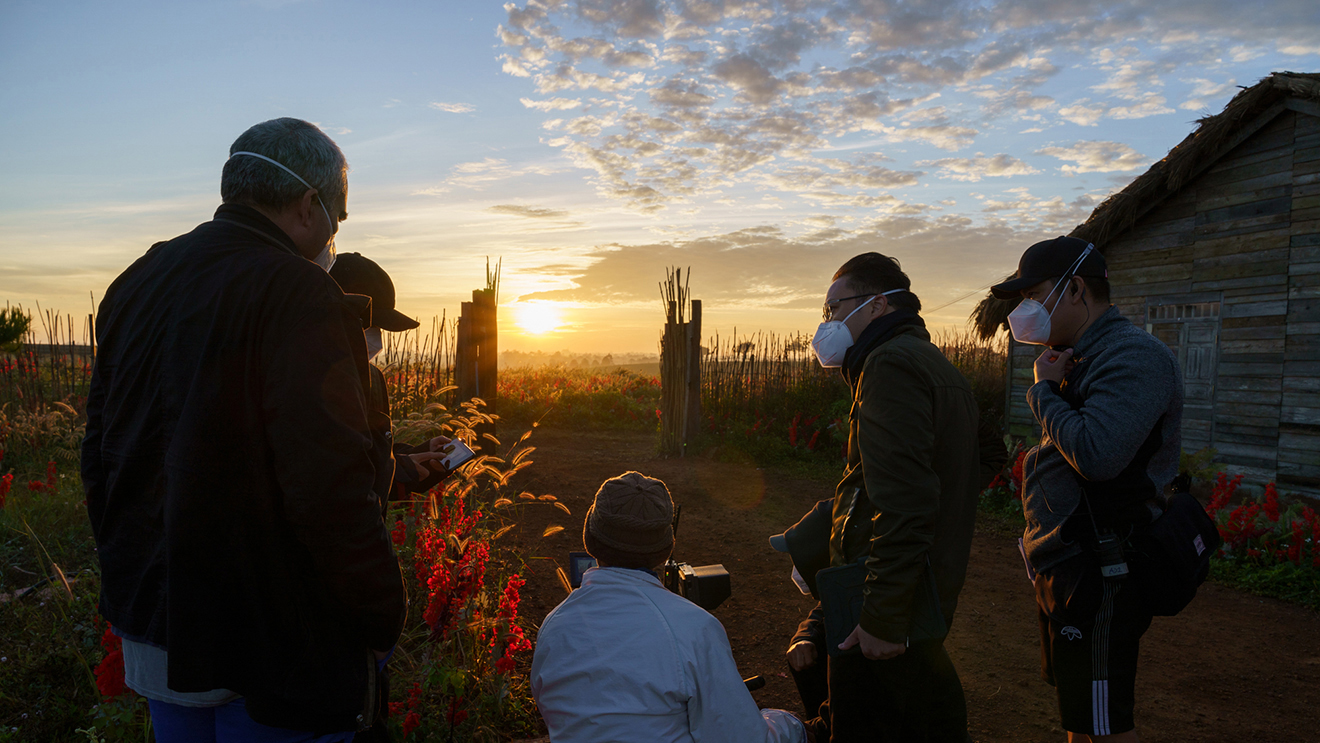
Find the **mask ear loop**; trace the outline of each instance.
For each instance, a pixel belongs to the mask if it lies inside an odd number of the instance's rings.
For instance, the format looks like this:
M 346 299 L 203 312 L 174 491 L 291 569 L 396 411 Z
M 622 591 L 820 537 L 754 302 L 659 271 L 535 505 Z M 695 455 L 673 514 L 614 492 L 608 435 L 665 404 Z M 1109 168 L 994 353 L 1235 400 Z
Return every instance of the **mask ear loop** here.
M 1071 285 L 1071 279 L 1076 277 L 1076 271 L 1080 269 L 1080 265 L 1094 248 L 1093 244 L 1088 243 L 1087 247 L 1075 262 L 1069 269 L 1064 279 Z M 1088 315 L 1082 323 L 1083 327 L 1090 318 L 1090 310 L 1085 298 L 1085 292 L 1084 289 L 1081 298 Z M 1062 292 L 1059 298 L 1056 302 L 1055 308 L 1057 309 L 1058 303 L 1063 297 Z M 1074 346 L 1078 339 L 1074 337 L 1073 342 Z M 1052 318 L 1053 311 L 1050 312 Z
M 247 156 L 254 157 L 267 162 L 283 170 L 301 183 L 307 188 L 315 192 L 318 201 L 330 225 L 332 236 L 332 242 L 334 233 L 337 232 L 335 222 L 330 216 L 324 200 L 319 191 L 304 179 L 288 167 L 271 158 L 261 154 L 247 151 L 238 151 L 231 154 L 229 159 L 239 156 Z
M 1088 246 L 1064 274 L 1060 280 L 1045 298 L 1046 301 L 1062 286 L 1073 278 L 1075 274 L 1084 260 L 1094 248 L 1093 244 L 1088 244 Z M 1059 298 L 1056 302 L 1055 309 L 1057 309 L 1058 301 L 1062 299 L 1064 293 L 1060 292 Z M 1052 317 L 1054 311 L 1053 309 L 1048 313 Z
M 862 303 L 846 316 L 838 322 L 844 323 L 864 307 L 871 303 L 875 298 L 877 296 L 883 296 L 881 295 L 872 295 L 867 301 Z

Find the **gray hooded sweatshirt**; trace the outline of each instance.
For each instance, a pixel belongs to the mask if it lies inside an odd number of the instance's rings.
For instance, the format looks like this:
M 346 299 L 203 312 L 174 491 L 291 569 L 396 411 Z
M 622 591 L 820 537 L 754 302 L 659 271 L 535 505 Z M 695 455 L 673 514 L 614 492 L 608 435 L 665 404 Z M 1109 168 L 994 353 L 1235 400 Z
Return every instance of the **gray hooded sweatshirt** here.
M 1078 473 L 1086 481 L 1091 507 L 1097 514 L 1114 508 L 1114 501 L 1123 500 L 1127 506 L 1149 499 L 1161 499 L 1165 488 L 1178 473 L 1184 388 L 1177 359 L 1169 347 L 1122 316 L 1112 305 L 1084 334 L 1075 347 L 1073 358 L 1080 367 L 1085 364 L 1079 379 L 1070 374 L 1065 393 L 1053 382 L 1037 382 L 1027 391 L 1027 401 L 1044 434 L 1039 444 L 1028 451 L 1025 459 L 1023 505 L 1026 524 L 1024 539 L 1025 553 L 1033 568 L 1041 572 L 1083 551 L 1075 525 L 1065 531 L 1064 522 L 1075 513 L 1089 533 L 1091 525 L 1083 503 Z

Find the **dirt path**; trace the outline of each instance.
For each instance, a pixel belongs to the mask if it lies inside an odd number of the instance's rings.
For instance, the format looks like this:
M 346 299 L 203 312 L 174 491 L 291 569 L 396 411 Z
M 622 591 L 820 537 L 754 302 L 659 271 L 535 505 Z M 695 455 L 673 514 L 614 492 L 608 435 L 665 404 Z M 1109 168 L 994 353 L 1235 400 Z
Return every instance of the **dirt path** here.
M 694 564 L 721 563 L 732 573 L 733 596 L 714 612 L 725 626 L 743 675 L 764 675 L 768 685 L 754 695 L 761 706 L 803 711 L 784 659 L 787 640 L 813 604 L 789 582 L 790 560 L 768 547 L 767 537 L 791 525 L 818 500 L 831 495 L 833 483 L 791 476 L 745 464 L 658 458 L 652 435 L 584 433 L 539 430 L 533 437 L 535 465 L 525 472 L 521 486 L 537 494 L 554 493 L 574 512 L 571 517 L 550 508 L 527 508 L 513 537 L 529 559 L 529 582 L 524 592 L 524 615 L 538 621 L 565 596 L 554 571 L 570 550 L 581 549 L 582 519 L 599 483 L 630 468 L 665 480 L 683 511 L 675 557 Z M 1146 741 L 1320 741 L 1320 615 L 1298 607 L 1207 584 L 1190 607 L 1176 618 L 1157 618 L 1143 642 L 1138 688 L 1138 734 Z M 974 540 L 969 573 L 947 645 L 966 689 L 973 740 L 1019 743 L 1062 740 L 1052 688 L 1041 681 L 1035 603 L 1012 537 L 980 531 Z M 545 525 L 564 525 L 565 531 L 542 539 Z

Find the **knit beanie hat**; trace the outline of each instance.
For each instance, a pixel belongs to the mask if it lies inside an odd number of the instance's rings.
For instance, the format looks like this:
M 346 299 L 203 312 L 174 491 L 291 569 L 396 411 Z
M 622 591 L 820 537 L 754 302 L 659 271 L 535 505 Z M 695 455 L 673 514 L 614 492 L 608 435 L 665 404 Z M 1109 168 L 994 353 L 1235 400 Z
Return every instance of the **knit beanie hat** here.
M 675 542 L 672 529 L 673 503 L 666 485 L 660 480 L 631 471 L 603 482 L 584 521 L 584 540 L 588 534 L 604 546 L 626 554 L 643 555 L 669 551 Z

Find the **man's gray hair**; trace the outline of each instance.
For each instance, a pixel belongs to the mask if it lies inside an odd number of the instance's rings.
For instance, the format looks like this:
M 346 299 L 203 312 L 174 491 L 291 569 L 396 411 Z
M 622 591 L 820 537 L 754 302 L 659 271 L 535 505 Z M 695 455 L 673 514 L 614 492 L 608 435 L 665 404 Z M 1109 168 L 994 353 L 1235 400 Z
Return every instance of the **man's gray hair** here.
M 296 118 L 279 118 L 256 124 L 246 131 L 231 145 L 230 152 L 252 152 L 271 158 L 298 174 L 316 189 L 333 220 L 346 218 L 347 163 L 342 151 L 325 133 L 311 123 Z M 278 210 L 301 198 L 307 187 L 283 170 L 259 158 L 240 156 L 230 158 L 223 167 L 221 186 L 222 201 L 226 203 L 244 203 Z

